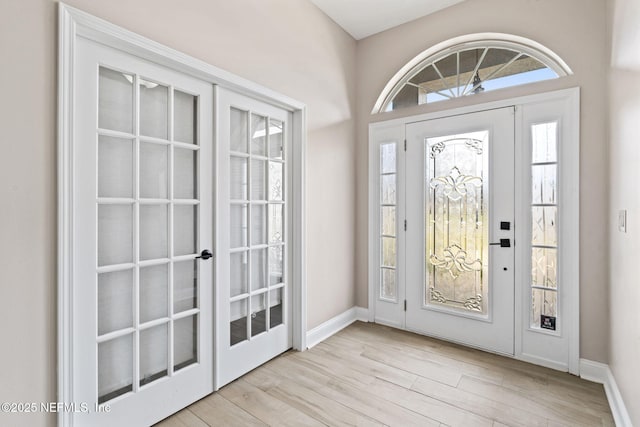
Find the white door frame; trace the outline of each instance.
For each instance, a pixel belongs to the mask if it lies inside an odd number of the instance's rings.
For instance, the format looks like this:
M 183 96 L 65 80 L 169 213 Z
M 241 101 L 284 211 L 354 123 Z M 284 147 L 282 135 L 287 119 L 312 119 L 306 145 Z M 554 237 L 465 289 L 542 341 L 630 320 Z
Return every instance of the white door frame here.
M 527 353 L 523 343 L 530 331 L 524 315 L 528 298 L 521 285 L 515 287 L 515 351 L 514 358 L 579 375 L 580 324 L 579 303 L 579 165 L 580 143 L 579 127 L 580 113 L 580 88 L 572 88 L 473 105 L 453 109 L 369 123 L 369 154 L 368 255 L 368 305 L 369 321 L 376 321 L 376 303 L 378 292 L 379 245 L 377 241 L 379 236 L 378 191 L 378 144 L 395 141 L 400 147 L 405 139 L 405 126 L 410 123 L 512 106 L 516 106 L 515 131 L 516 159 L 522 159 L 522 149 L 527 133 L 526 125 L 522 107 L 546 102 L 564 101 L 564 112 L 567 122 L 562 134 L 564 146 L 559 154 L 562 160 L 562 171 L 559 177 L 561 196 L 560 220 L 563 225 L 559 238 L 563 241 L 561 250 L 562 264 L 562 277 L 568 279 L 564 281 L 567 298 L 572 302 L 568 310 L 562 313 L 564 320 L 564 332 L 568 337 L 568 365 L 562 365 L 543 357 Z M 516 223 L 521 222 L 525 214 L 522 207 L 525 203 L 517 189 L 522 187 L 527 171 L 516 170 Z M 516 255 L 516 279 L 525 277 L 526 273 L 518 266 L 526 265 L 522 256 Z M 381 319 L 377 321 L 402 329 L 406 328 L 403 316 L 402 321 Z M 522 227 L 516 227 L 516 241 L 522 241 Z M 403 221 L 398 217 L 397 222 Z
M 58 350 L 58 401 L 70 403 L 74 401 L 72 382 L 73 351 L 74 345 L 72 334 L 75 320 L 72 315 L 74 256 L 73 238 L 74 222 L 73 213 L 75 178 L 73 171 L 74 142 L 74 86 L 76 75 L 75 59 L 76 55 L 76 41 L 80 37 L 95 41 L 157 64 L 210 83 L 249 96 L 292 112 L 293 116 L 293 162 L 291 172 L 293 176 L 293 244 L 291 248 L 293 258 L 293 348 L 302 352 L 306 347 L 306 254 L 305 249 L 306 227 L 305 200 L 306 172 L 306 105 L 300 102 L 146 38 L 60 2 L 59 6 L 58 61 L 58 233 L 57 276 L 58 300 L 57 338 Z M 69 413 L 61 411 L 58 416 L 59 425 L 69 425 L 71 418 Z

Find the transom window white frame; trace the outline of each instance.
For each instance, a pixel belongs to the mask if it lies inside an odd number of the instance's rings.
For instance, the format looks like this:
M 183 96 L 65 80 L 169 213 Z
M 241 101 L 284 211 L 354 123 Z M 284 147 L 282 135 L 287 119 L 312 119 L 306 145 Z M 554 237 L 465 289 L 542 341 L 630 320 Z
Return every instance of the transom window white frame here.
M 512 50 L 531 57 L 539 61 L 552 70 L 559 76 L 565 76 L 573 74 L 571 69 L 555 52 L 539 43 L 524 37 L 501 33 L 476 33 L 453 38 L 437 44 L 422 52 L 407 63 L 389 80 L 376 101 L 371 114 L 383 113 L 389 104 L 406 84 L 417 74 L 430 65 L 456 52 L 473 49 L 492 48 Z
M 293 348 L 301 351 L 306 349 L 306 269 L 305 242 L 306 130 L 306 105 L 300 102 L 187 55 L 60 2 L 59 6 L 58 97 L 58 252 L 57 260 L 58 314 L 57 340 L 58 346 L 58 401 L 73 402 L 73 380 L 71 376 L 73 363 L 73 332 L 74 324 L 72 299 L 75 285 L 73 281 L 74 259 L 73 237 L 74 224 L 73 211 L 75 178 L 73 168 L 73 148 L 75 143 L 73 129 L 76 69 L 75 63 L 77 39 L 82 38 L 92 40 L 210 83 L 293 112 L 292 146 L 293 160 L 291 172 L 293 176 L 292 201 L 293 216 L 292 221 L 293 244 L 291 249 L 293 268 Z M 58 414 L 58 424 L 69 425 L 71 415 L 63 411 Z

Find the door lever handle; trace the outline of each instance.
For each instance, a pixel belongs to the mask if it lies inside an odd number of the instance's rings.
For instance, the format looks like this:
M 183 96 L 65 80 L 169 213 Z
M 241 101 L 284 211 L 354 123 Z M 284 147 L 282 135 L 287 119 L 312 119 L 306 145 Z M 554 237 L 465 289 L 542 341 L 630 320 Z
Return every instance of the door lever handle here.
M 500 247 L 507 248 L 511 247 L 510 239 L 504 238 L 499 240 L 501 241 L 499 242 L 493 243 L 489 243 L 489 245 L 494 245 L 498 246 L 499 245 Z
M 204 260 L 207 260 L 213 257 L 213 255 L 211 251 L 207 249 L 205 249 L 201 252 L 200 256 L 197 256 L 196 259 L 200 258 Z

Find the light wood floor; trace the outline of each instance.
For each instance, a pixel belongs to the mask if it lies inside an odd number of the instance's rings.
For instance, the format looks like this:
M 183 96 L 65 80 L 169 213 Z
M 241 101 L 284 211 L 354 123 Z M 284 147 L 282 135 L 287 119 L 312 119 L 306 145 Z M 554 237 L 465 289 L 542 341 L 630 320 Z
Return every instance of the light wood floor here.
M 188 426 L 242 426 L 265 425 L 315 426 L 381 426 L 505 426 L 615 426 L 602 386 L 569 375 L 502 357 L 378 325 L 358 322 L 304 353 L 289 351 L 158 424 L 163 427 Z

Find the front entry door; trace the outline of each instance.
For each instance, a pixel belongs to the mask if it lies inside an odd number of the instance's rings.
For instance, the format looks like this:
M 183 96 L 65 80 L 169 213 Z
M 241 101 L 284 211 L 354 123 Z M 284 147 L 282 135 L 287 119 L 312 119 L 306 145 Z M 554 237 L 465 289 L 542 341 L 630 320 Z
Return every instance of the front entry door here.
M 73 167 L 69 169 L 76 184 L 73 193 L 73 294 L 70 298 L 74 322 L 72 366 L 73 400 L 88 405 L 73 414 L 73 426 L 150 425 L 211 392 L 213 388 L 213 335 L 212 318 L 213 260 L 200 256 L 201 251 L 213 248 L 212 211 L 213 117 L 213 85 L 86 39 L 79 39 L 77 47 L 77 71 L 75 78 Z
M 407 222 L 406 245 L 406 328 L 425 334 L 500 353 L 513 354 L 514 350 L 514 174 L 514 108 L 506 108 L 408 124 L 406 128 L 406 214 Z

